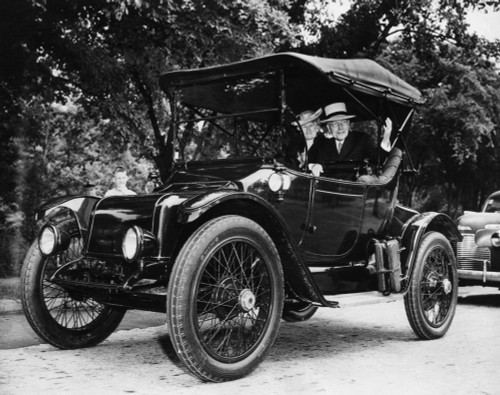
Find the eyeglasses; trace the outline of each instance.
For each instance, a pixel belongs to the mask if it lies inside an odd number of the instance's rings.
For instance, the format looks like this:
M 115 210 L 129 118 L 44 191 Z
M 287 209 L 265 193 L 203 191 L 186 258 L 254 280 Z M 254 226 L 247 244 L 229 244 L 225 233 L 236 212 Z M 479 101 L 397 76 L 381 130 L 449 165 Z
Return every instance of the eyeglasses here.
M 336 130 L 340 128 L 344 128 L 348 126 L 349 124 L 349 120 L 340 120 L 338 121 L 331 121 L 327 123 L 327 128 L 331 129 Z

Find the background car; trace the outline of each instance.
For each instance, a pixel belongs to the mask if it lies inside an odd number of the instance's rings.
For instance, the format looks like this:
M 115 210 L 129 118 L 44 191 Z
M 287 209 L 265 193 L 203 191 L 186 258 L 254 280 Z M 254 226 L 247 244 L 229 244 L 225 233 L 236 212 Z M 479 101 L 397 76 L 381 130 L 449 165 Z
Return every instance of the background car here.
M 500 191 L 497 191 L 488 196 L 488 197 L 483 204 L 481 212 L 490 213 L 500 213 Z
M 63 197 L 46 203 L 36 213 L 44 225 L 27 255 L 22 272 L 24 310 L 30 324 L 42 339 L 60 348 L 92 347 L 114 331 L 127 309 L 142 309 L 166 313 L 170 338 L 183 367 L 204 381 L 223 381 L 239 378 L 253 371 L 267 354 L 277 335 L 281 319 L 299 321 L 311 318 L 318 307 L 341 308 L 349 297 L 366 296 L 370 302 L 403 299 L 410 326 L 420 339 L 439 339 L 449 330 L 456 309 L 458 283 L 454 243 L 462 239 L 451 218 L 435 212 L 421 213 L 397 204 L 397 192 L 412 116 L 422 99 L 419 91 L 373 61 L 329 59 L 290 53 L 283 53 L 215 67 L 166 73 L 159 81 L 171 105 L 172 118 L 167 136 L 181 159 L 164 183 L 145 195 L 98 198 L 89 196 Z M 303 133 L 292 127 L 301 111 L 323 107 L 334 101 L 344 101 L 359 123 L 365 122 L 378 137 L 388 116 L 393 121 L 392 148 L 386 160 L 371 164 L 375 174 L 360 176 L 364 163 L 330 163 L 325 174 L 318 177 L 288 162 L 291 142 Z M 230 155 L 215 160 L 221 144 L 230 141 Z M 351 171 L 350 179 L 337 178 L 336 173 Z
M 500 229 L 500 191 L 496 191 L 489 196 L 483 204 L 481 212 L 476 212 L 466 211 L 462 216 L 457 219 L 457 225 L 463 237 L 462 241 L 457 243 L 458 274 L 460 281 L 460 285 L 466 286 L 471 285 L 479 285 L 500 287 L 500 249 L 496 242 L 497 237 L 497 233 Z

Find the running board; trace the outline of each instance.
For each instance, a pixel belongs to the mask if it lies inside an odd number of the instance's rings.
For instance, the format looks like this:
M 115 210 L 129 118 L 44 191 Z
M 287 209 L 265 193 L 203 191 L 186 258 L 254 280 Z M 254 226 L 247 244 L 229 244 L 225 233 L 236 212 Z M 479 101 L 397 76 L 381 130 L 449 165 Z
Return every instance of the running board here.
M 342 308 L 349 307 L 363 306 L 366 305 L 384 303 L 389 303 L 399 301 L 404 298 L 404 294 L 394 294 L 384 295 L 377 291 L 369 291 L 371 292 L 354 293 L 350 294 L 328 295 L 324 295 L 325 299 L 330 302 L 336 302 L 338 307 Z
M 484 282 L 490 281 L 495 282 L 500 282 L 500 272 L 475 271 L 459 269 L 458 272 L 459 279 L 478 280 Z

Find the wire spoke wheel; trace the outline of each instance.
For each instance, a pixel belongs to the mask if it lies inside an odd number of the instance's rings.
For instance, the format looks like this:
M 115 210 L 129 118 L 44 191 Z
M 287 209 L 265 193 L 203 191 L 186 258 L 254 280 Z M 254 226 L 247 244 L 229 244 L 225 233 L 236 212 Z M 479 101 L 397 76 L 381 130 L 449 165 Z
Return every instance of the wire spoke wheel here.
M 68 290 L 52 282 L 51 279 L 56 270 L 66 264 L 80 258 L 82 254 L 82 239 L 77 228 L 70 228 L 71 239 L 68 248 L 54 256 L 44 257 L 40 251 L 36 240 L 28 251 L 22 269 L 22 295 L 23 309 L 28 321 L 36 333 L 45 341 L 57 347 L 65 349 L 91 346 L 97 344 L 106 338 L 114 331 L 121 321 L 127 309 L 104 305 L 83 294 Z M 68 226 L 68 222 L 63 222 L 60 226 Z
M 226 381 L 241 377 L 253 370 L 268 352 L 278 332 L 283 302 L 283 275 L 279 256 L 272 240 L 261 227 L 249 219 L 237 216 L 224 216 L 208 222 L 192 235 L 179 253 L 171 276 L 167 298 L 167 312 L 171 338 L 179 357 L 190 372 L 207 381 Z
M 78 237 L 71 239 L 68 249 L 55 256 L 45 259 L 45 267 L 42 279 L 41 291 L 43 296 L 42 298 L 48 313 L 53 317 L 54 321 L 63 327 L 76 330 L 84 328 L 96 320 L 104 311 L 106 307 L 90 298 L 78 297 L 72 296 L 62 287 L 51 282 L 50 279 L 57 269 L 64 264 L 78 259 L 81 255 L 82 247 L 82 240 Z
M 450 275 L 449 270 L 450 262 L 443 250 L 439 248 L 435 248 L 429 254 L 423 268 L 423 279 L 421 283 L 422 307 L 424 312 L 424 316 L 429 324 L 435 327 L 439 327 L 446 319 L 452 305 L 452 299 Z
M 455 256 L 449 242 L 442 234 L 435 232 L 430 232 L 423 237 L 417 252 L 414 272 L 411 278 L 409 290 L 405 298 L 406 313 L 413 330 L 421 339 L 433 339 L 441 337 L 448 331 L 455 313 L 458 295 L 458 279 Z
M 242 358 L 255 346 L 262 335 L 271 312 L 271 291 L 269 273 L 259 253 L 254 247 L 243 241 L 233 241 L 219 248 L 207 263 L 201 278 L 198 291 L 196 318 L 198 325 L 199 336 L 207 352 L 215 358 L 222 361 L 233 362 Z

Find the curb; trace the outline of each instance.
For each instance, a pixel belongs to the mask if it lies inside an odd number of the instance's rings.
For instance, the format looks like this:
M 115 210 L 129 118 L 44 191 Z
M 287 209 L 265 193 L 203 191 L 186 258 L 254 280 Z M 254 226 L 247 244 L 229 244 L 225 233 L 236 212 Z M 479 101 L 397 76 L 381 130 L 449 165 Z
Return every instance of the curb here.
M 22 305 L 20 300 L 1 299 L 3 300 L 0 300 L 0 315 L 4 314 L 15 313 L 21 313 L 22 311 Z

